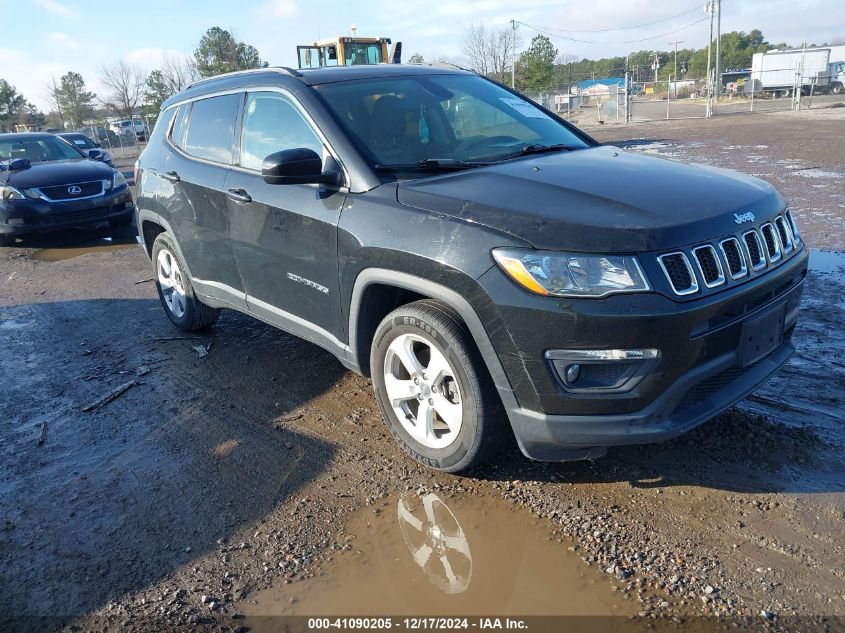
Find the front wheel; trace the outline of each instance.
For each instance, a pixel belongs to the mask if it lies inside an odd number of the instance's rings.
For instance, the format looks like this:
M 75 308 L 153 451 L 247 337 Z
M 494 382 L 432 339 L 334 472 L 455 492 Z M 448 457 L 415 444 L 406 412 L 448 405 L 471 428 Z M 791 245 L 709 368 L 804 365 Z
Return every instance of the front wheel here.
M 152 261 L 154 268 L 156 285 L 160 300 L 170 320 L 180 329 L 186 331 L 195 331 L 212 325 L 219 316 L 219 309 L 212 308 L 200 302 L 193 290 L 187 269 L 179 256 L 172 239 L 167 233 L 162 233 L 154 240 L 152 252 Z
M 422 464 L 447 472 L 459 472 L 480 464 L 503 444 L 504 425 L 499 398 L 467 328 L 456 314 L 439 302 L 426 300 L 402 306 L 385 317 L 376 331 L 371 352 L 371 369 L 375 394 L 387 426 L 405 451 Z

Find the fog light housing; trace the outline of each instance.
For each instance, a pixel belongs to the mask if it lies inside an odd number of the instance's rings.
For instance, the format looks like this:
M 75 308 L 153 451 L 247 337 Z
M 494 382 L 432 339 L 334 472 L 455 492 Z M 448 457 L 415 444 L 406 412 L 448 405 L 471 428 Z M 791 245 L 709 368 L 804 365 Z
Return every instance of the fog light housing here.
M 652 371 L 659 361 L 660 351 L 655 349 L 634 349 L 630 350 L 612 349 L 610 350 L 550 350 L 545 353 L 545 357 L 551 364 L 554 374 L 566 391 L 589 393 L 593 392 L 610 393 L 623 393 L 633 390 L 640 381 Z

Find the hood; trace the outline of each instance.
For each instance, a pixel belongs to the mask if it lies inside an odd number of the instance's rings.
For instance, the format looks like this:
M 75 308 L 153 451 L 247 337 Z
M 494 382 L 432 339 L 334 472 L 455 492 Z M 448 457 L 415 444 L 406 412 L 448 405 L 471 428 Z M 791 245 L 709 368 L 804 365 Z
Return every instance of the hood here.
M 41 162 L 32 163 L 29 168 L 21 170 L 0 172 L 0 179 L 10 185 L 20 189 L 77 183 L 98 180 L 111 179 L 114 170 L 102 162 L 85 159 L 73 160 Z
M 784 200 L 772 186 L 762 180 L 727 170 L 700 165 L 689 165 L 666 159 L 627 152 L 615 147 L 604 146 L 568 152 L 542 155 L 430 178 L 401 182 L 396 190 L 399 202 L 406 205 L 484 225 L 518 237 L 539 249 L 605 253 L 627 253 L 660 250 L 682 246 L 732 233 L 739 229 L 733 214 L 751 212 L 759 219 L 772 216 L 784 207 Z

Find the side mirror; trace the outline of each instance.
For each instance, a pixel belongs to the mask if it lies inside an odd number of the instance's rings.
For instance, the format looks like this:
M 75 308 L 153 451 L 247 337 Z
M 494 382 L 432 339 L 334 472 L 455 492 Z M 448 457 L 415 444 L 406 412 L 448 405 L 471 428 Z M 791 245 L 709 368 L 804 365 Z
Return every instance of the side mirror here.
M 101 148 L 102 147 L 101 143 L 97 142 L 94 143 L 97 148 Z
M 322 158 L 313 150 L 306 148 L 297 148 L 273 153 L 265 158 L 262 165 L 262 176 L 267 184 L 317 184 L 338 185 L 340 181 L 339 173 L 322 171 Z
M 97 161 L 102 161 L 104 157 L 104 153 L 98 149 L 88 149 L 88 155 L 89 159 Z

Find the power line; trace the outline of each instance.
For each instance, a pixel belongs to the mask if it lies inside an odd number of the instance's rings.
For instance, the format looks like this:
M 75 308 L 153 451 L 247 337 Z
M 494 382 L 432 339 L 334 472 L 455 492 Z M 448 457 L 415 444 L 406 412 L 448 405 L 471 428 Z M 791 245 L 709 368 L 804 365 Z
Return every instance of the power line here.
M 707 20 L 709 18 L 705 17 L 677 29 L 649 37 L 637 39 L 620 41 L 600 41 L 579 39 L 552 33 L 544 29 L 523 22 L 517 21 L 516 22 L 528 28 L 552 38 L 582 43 L 599 44 L 627 44 L 648 41 L 674 34 Z
M 631 30 L 653 25 L 663 22 L 670 21 L 683 16 L 700 10 L 700 5 L 697 5 L 693 8 L 673 16 L 654 21 L 632 26 L 619 27 L 593 30 L 585 29 L 565 29 L 546 27 L 548 31 L 553 31 L 563 33 L 597 33 L 627 30 Z M 535 28 L 530 25 L 524 24 L 531 28 Z

